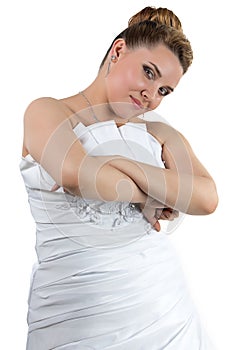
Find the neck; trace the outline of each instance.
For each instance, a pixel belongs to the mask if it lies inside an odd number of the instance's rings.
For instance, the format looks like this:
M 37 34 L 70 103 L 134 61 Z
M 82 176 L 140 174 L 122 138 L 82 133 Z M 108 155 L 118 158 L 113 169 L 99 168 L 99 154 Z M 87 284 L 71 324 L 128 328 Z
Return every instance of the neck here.
M 118 122 L 124 123 L 128 121 L 128 119 L 124 118 L 117 114 L 115 112 L 111 107 L 111 106 L 108 101 L 106 94 L 106 92 L 101 81 L 100 82 L 100 77 L 97 77 L 95 81 L 89 86 L 86 89 L 82 90 L 82 95 L 84 95 L 84 99 L 85 99 L 87 104 L 91 108 L 93 113 L 100 122 L 103 121 L 114 120 Z
M 116 103 L 111 106 L 109 103 L 106 92 L 105 71 L 101 69 L 96 78 L 88 87 L 82 90 L 85 96 L 85 97 L 81 96 L 83 104 L 90 108 L 90 113 L 92 113 L 92 120 L 94 119 L 99 121 L 103 121 L 114 120 L 118 123 L 124 124 L 130 120 L 134 119 L 138 119 L 136 115 L 127 117 L 124 116 L 128 106 L 121 103 Z

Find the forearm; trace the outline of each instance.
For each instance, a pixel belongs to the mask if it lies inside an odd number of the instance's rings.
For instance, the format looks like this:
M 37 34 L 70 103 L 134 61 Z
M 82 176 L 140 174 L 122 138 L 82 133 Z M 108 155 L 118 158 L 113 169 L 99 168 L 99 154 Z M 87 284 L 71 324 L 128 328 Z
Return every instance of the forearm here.
M 214 211 L 216 206 L 216 192 L 215 185 L 211 178 L 203 176 L 195 176 L 191 174 L 179 173 L 175 170 L 171 169 L 164 169 L 125 158 L 116 156 L 99 156 L 93 157 L 87 156 L 79 168 L 77 173 L 77 168 L 72 174 L 72 181 L 67 183 L 66 189 L 73 194 L 81 196 L 84 198 L 96 199 L 106 201 L 123 201 L 137 203 L 150 203 L 150 206 L 157 207 L 158 202 L 165 207 L 173 208 L 179 211 L 195 215 L 203 215 L 208 214 Z M 74 177 L 77 180 L 73 182 Z
M 128 175 L 118 169 L 111 166 L 108 162 L 108 157 L 97 157 L 86 156 L 82 162 L 78 170 L 74 168 L 69 171 L 70 176 L 65 179 L 62 186 L 69 192 L 84 198 L 101 200 L 106 201 L 119 201 L 137 203 L 146 203 L 148 197 Z
M 175 170 L 168 169 L 164 169 L 138 162 L 133 161 L 125 158 L 114 158 L 108 162 L 112 167 L 117 169 L 131 178 L 144 193 L 162 203 L 167 207 L 174 208 L 182 212 L 195 215 L 203 215 L 211 213 L 216 208 L 211 203 L 216 203 L 215 196 L 216 192 L 215 185 L 211 178 L 200 176 L 195 176 L 191 174 L 179 173 Z

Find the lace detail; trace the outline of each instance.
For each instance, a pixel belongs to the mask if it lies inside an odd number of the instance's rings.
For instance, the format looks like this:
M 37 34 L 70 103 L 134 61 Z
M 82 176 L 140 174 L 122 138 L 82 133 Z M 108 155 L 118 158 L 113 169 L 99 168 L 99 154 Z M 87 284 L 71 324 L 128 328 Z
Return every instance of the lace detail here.
M 88 221 L 94 224 L 99 225 L 103 224 L 107 219 L 107 221 L 111 220 L 111 227 L 117 227 L 122 225 L 122 224 L 135 222 L 143 217 L 143 215 L 138 205 L 133 203 L 123 202 L 107 202 L 92 200 L 87 200 L 80 197 L 74 197 L 67 195 L 67 201 L 56 205 L 56 209 L 65 210 L 72 210 L 77 216 L 81 221 Z

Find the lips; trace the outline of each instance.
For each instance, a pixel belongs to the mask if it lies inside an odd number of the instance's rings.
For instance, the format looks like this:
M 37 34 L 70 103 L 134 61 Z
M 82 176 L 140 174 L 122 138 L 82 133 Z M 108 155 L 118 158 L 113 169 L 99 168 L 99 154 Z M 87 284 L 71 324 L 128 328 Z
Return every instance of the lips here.
M 140 101 L 140 100 L 137 99 L 130 95 L 130 97 L 134 105 L 137 109 L 143 109 L 144 107 Z

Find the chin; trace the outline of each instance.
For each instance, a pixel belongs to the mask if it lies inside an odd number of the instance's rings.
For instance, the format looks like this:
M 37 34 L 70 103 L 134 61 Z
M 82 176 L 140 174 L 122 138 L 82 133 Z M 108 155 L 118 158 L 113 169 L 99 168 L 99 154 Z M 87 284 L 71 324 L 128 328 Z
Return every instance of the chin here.
M 115 115 L 124 119 L 129 119 L 143 114 L 143 111 L 135 108 L 131 103 L 119 102 L 110 102 L 110 106 Z

